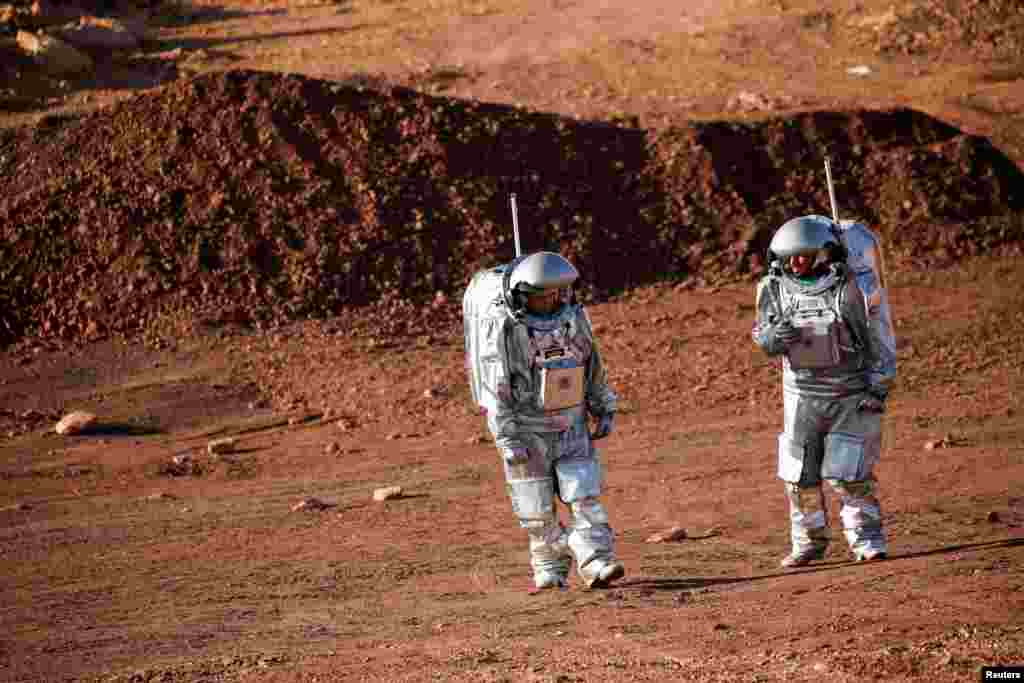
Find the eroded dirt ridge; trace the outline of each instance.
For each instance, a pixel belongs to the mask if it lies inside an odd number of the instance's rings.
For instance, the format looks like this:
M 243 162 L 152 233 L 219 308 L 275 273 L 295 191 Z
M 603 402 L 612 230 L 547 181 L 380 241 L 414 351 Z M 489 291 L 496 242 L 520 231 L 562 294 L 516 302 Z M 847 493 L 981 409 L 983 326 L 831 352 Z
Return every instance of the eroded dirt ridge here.
M 375 89 L 290 75 L 240 71 L 202 76 L 79 118 L 46 118 L 34 128 L 0 132 L 0 227 L 0 343 L 31 337 L 78 339 L 145 330 L 165 335 L 204 318 L 259 324 L 338 313 L 370 303 L 380 315 L 360 317 L 377 332 L 414 333 L 456 316 L 457 295 L 431 307 L 436 292 L 457 293 L 477 268 L 514 255 L 508 195 L 518 193 L 525 248 L 557 249 L 582 266 L 592 297 L 660 279 L 698 276 L 706 281 L 758 273 L 769 234 L 784 218 L 810 210 L 829 212 L 821 158 L 830 156 L 844 215 L 868 220 L 887 236 L 897 257 L 936 260 L 1018 246 L 1024 236 L 1022 173 L 993 146 L 914 110 L 813 113 L 756 123 L 709 122 L 658 131 L 621 127 L 495 105 L 431 97 L 403 88 Z

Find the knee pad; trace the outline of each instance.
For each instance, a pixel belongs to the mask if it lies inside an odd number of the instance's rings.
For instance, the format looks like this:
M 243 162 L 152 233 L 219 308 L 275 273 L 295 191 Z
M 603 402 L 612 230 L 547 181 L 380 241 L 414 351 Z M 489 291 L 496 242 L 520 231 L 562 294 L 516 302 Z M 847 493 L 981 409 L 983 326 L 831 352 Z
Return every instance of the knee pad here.
M 554 498 L 554 480 L 550 478 L 537 478 L 533 479 L 520 479 L 507 481 L 506 486 L 514 512 L 522 527 L 529 529 L 538 528 L 545 528 L 557 522 L 557 515 Z

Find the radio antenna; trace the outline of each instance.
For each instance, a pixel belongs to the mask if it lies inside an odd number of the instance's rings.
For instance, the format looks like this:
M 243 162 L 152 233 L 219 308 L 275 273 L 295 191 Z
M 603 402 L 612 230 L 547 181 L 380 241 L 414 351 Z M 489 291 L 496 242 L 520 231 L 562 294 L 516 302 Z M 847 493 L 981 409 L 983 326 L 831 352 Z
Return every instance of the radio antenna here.
M 832 214 L 834 222 L 838 225 L 840 222 L 834 186 L 831 171 L 829 159 L 826 157 L 824 161 L 828 189 L 831 206 Z
M 521 256 L 521 249 L 520 234 L 518 220 L 518 216 L 516 200 L 516 194 L 511 192 L 510 199 L 513 223 L 515 246 L 515 253 L 517 258 Z

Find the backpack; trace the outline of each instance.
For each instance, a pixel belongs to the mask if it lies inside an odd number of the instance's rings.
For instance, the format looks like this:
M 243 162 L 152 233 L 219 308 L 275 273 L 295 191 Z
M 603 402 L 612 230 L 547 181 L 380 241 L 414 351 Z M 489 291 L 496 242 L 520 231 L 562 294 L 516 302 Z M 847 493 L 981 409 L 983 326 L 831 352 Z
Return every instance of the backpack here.
M 493 411 L 496 407 L 497 396 L 496 377 L 500 361 L 498 354 L 498 337 L 502 332 L 507 321 L 513 317 L 507 302 L 506 292 L 507 280 L 516 261 L 477 272 L 472 278 L 463 296 L 463 313 L 465 362 L 474 403 L 482 412 Z
M 869 313 L 875 318 L 885 296 L 886 282 L 883 245 L 879 237 L 863 223 L 849 220 L 843 220 L 839 222 L 840 236 L 847 253 L 847 265 L 855 277 L 868 302 Z

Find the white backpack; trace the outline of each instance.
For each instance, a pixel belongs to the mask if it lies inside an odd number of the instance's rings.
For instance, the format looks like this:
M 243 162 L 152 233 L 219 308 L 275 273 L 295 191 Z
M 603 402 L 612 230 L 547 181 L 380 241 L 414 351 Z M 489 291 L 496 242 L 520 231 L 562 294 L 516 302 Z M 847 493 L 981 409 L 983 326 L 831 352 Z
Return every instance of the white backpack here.
M 476 272 L 463 295 L 463 312 L 465 359 L 474 404 L 486 412 L 495 410 L 497 398 L 496 375 L 499 368 L 498 339 L 507 321 L 513 318 L 507 303 L 505 293 L 507 278 L 515 262 Z

